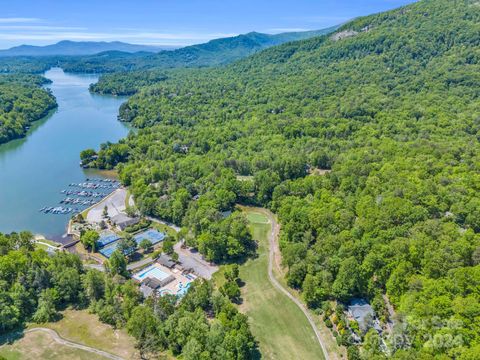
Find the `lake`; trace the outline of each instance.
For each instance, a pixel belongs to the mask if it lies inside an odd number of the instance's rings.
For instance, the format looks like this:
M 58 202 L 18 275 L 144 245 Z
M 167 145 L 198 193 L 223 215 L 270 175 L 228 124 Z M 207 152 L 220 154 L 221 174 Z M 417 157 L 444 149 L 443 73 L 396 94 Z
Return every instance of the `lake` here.
M 118 110 L 125 98 L 105 96 L 91 94 L 88 90 L 89 85 L 97 81 L 97 76 L 87 75 L 67 74 L 57 67 L 45 72 L 45 77 L 53 81 L 49 86 L 57 100 L 58 108 L 47 117 L 34 123 L 25 138 L 9 142 L 0 146 L 0 232 L 6 233 L 14 231 L 27 230 L 57 239 L 65 233 L 67 223 L 72 215 L 57 215 L 40 213 L 39 209 L 46 206 L 60 206 L 59 201 L 66 197 L 60 191 L 68 188 L 68 184 L 82 182 L 89 177 L 106 177 L 104 173 L 82 169 L 79 165 L 79 153 L 86 148 L 98 149 L 100 144 L 108 141 L 115 142 L 127 135 L 129 130 L 127 126 L 117 120 Z

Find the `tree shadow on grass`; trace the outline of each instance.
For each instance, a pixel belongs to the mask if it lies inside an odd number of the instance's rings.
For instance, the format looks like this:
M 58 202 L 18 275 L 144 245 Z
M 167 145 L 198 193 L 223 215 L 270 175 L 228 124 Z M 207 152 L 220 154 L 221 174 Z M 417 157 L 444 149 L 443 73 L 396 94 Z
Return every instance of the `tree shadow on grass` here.
M 137 252 L 134 253 L 129 256 L 130 263 L 131 262 L 136 262 L 140 260 L 142 260 L 143 255 L 141 253 Z
M 9 345 L 21 339 L 25 336 L 25 326 L 18 328 L 15 330 L 5 334 L 1 335 L 0 336 L 0 346 L 7 345 Z
M 262 359 L 262 355 L 259 350 L 258 346 L 258 342 L 257 344 L 256 342 L 255 347 L 253 350 L 252 357 L 253 360 L 260 360 Z

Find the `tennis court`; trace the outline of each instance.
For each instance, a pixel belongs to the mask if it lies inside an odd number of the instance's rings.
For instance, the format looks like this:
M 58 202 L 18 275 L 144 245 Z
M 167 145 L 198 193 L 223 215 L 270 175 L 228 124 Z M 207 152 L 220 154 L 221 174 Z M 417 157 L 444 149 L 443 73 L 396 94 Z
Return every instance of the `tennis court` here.
M 142 240 L 146 239 L 150 241 L 153 245 L 154 244 L 158 243 L 164 240 L 166 236 L 166 234 L 162 232 L 160 232 L 154 229 L 149 229 L 134 236 L 134 240 L 139 244 Z
M 121 237 L 112 232 L 105 232 L 100 234 L 100 238 L 97 243 L 100 249 L 99 253 L 109 259 L 112 254 L 117 248 L 120 238 Z M 149 229 L 134 236 L 134 240 L 138 245 L 143 239 L 148 239 L 152 244 L 156 244 L 164 240 L 167 234 L 158 231 L 154 229 Z
M 100 236 L 99 240 L 97 242 L 98 247 L 103 247 L 116 241 L 120 239 L 120 237 L 116 234 L 115 233 L 106 231 L 101 233 Z
M 117 242 L 112 243 L 107 246 L 106 246 L 99 250 L 99 253 L 106 257 L 107 258 L 109 258 L 116 249 L 118 244 L 118 240 Z

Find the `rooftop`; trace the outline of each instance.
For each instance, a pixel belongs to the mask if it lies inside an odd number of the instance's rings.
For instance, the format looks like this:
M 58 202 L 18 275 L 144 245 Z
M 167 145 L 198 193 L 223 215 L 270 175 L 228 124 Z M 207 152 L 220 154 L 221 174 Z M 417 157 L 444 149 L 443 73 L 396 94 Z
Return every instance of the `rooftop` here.
M 140 219 L 135 217 L 135 218 L 130 217 L 125 214 L 121 213 L 119 213 L 111 217 L 111 221 L 116 225 L 120 227 L 123 231 L 124 228 L 138 223 Z
M 168 268 L 172 268 L 174 267 L 176 263 L 167 255 L 162 253 L 156 261 L 160 264 Z
M 371 306 L 366 300 L 362 299 L 352 299 L 350 303 L 347 308 L 349 313 L 358 323 L 361 330 L 365 331 L 372 326 L 376 326 L 374 321 L 375 317 L 375 312 Z

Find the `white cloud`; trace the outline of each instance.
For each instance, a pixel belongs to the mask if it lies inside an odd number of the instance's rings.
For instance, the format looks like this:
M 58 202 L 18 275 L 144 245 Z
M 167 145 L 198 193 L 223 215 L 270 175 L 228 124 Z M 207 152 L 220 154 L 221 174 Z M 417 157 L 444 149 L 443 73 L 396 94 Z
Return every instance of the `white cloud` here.
M 45 20 L 36 18 L 22 17 L 0 17 L 0 40 L 4 46 L 10 46 L 22 44 L 30 44 L 45 45 L 63 40 L 86 41 L 123 41 L 141 44 L 158 45 L 168 45 L 183 46 L 207 41 L 212 39 L 237 35 L 229 33 L 201 33 L 192 31 L 178 32 L 168 32 L 157 29 L 120 28 L 103 31 L 90 29 L 86 27 L 66 26 L 63 24 L 52 24 Z
M 148 32 L 99 32 L 75 31 L 77 28 L 70 28 L 33 26 L 30 28 L 17 29 L 22 31 L 6 31 L 0 32 L 0 40 L 6 41 L 25 42 L 36 42 L 49 43 L 64 40 L 89 41 L 126 41 L 140 44 L 161 45 L 175 45 L 179 46 L 202 42 L 217 38 L 233 36 L 238 34 L 224 33 L 174 33 L 156 32 L 152 31 Z M 0 30 L 4 29 L 0 24 Z M 61 31 L 63 29 L 68 31 Z
M 29 25 L 3 25 L 0 21 L 0 30 L 10 30 L 33 31 L 63 31 L 67 30 L 71 31 L 82 30 L 87 30 L 87 28 L 83 27 L 71 27 L 55 26 L 51 26 Z
M 17 17 L 3 17 L 5 18 L 0 18 L 0 23 L 25 23 L 40 22 L 41 20 L 42 19 L 35 18 Z

